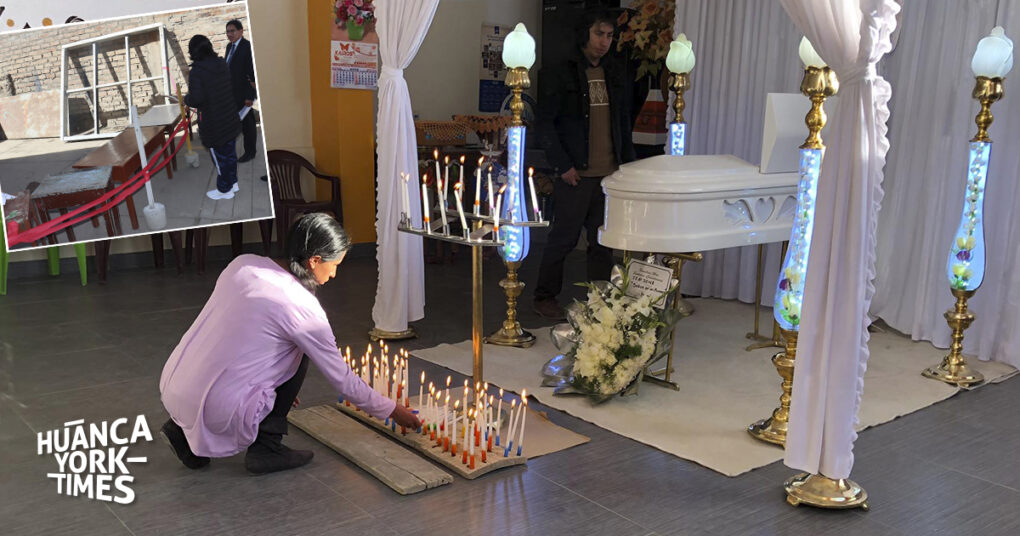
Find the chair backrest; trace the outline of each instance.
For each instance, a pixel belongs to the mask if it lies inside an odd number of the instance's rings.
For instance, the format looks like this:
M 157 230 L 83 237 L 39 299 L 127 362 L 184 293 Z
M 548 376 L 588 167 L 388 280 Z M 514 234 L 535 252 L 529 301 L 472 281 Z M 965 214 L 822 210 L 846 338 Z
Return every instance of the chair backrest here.
M 272 189 L 274 197 L 280 199 L 300 200 L 304 199 L 301 188 L 300 173 L 302 168 L 315 172 L 315 167 L 299 154 L 284 150 L 271 150 L 267 152 L 269 164 L 269 174 L 272 181 Z

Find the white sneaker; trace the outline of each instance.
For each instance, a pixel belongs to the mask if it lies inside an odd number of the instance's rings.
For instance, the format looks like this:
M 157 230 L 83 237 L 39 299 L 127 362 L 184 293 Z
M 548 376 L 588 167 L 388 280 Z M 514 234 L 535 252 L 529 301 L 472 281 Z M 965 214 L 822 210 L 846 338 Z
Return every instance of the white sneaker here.
M 235 182 L 232 187 L 231 193 L 237 193 L 239 190 L 239 184 Z
M 232 199 L 234 196 L 234 192 L 232 191 L 224 193 L 214 189 L 210 191 L 206 194 L 208 198 L 215 200 L 219 200 Z

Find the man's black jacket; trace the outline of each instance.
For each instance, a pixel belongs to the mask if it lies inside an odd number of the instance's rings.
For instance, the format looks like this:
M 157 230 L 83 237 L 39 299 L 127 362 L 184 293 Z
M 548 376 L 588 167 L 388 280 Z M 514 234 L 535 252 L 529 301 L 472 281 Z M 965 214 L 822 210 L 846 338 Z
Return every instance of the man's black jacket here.
M 255 81 L 252 52 L 250 42 L 242 36 L 234 45 L 238 48 L 233 53 L 229 65 L 235 103 L 239 109 L 243 106 L 246 100 L 256 100 L 256 90 L 251 83 Z M 229 53 L 230 44 L 224 54 L 225 59 Z
M 537 143 L 545 151 L 547 160 L 557 174 L 561 174 L 573 167 L 581 171 L 588 167 L 589 131 L 589 101 L 586 71 L 588 62 L 579 49 L 564 63 L 544 68 L 536 117 Z M 604 57 L 600 64 L 604 70 L 610 102 L 611 126 L 611 137 L 618 165 L 636 160 L 632 141 L 631 86 L 623 68 Z
M 204 146 L 208 148 L 220 146 L 235 139 L 241 132 L 241 125 L 234 99 L 229 69 L 223 57 L 210 56 L 192 64 L 188 82 L 188 93 L 184 99 L 186 105 L 199 111 L 198 127 L 201 140 Z

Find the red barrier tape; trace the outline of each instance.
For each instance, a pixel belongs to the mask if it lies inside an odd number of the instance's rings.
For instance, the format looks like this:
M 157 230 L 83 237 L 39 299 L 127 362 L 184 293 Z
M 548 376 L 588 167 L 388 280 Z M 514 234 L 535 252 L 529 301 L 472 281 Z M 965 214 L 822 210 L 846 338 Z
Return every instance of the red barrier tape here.
M 106 194 L 59 217 L 15 235 L 8 237 L 10 247 L 22 243 L 31 243 L 66 228 L 101 215 L 122 202 L 137 191 L 157 173 L 170 163 L 184 144 L 183 137 L 172 153 L 167 156 L 166 151 L 170 144 L 182 130 L 190 125 L 190 113 L 189 116 L 180 121 L 165 143 L 159 148 L 157 157 L 147 163 L 146 167 Z M 78 216 L 87 210 L 87 214 Z

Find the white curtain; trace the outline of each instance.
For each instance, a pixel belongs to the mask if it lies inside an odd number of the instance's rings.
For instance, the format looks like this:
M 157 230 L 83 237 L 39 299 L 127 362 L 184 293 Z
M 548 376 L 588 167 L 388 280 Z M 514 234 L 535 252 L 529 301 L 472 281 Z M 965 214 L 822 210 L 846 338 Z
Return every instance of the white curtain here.
M 873 285 L 878 212 L 883 194 L 881 183 L 889 144 L 886 133 L 892 87 L 876 73 L 875 65 L 892 48 L 890 36 L 895 27 L 899 6 L 894 0 L 780 0 L 784 8 L 840 79 L 839 100 L 825 141 L 827 147 L 819 180 L 813 236 L 805 285 L 789 430 L 786 443 L 785 462 L 789 467 L 837 479 L 849 477 L 853 462 L 854 431 L 868 355 L 868 308 L 875 289 Z
M 879 220 L 877 290 L 871 313 L 916 339 L 932 340 L 939 347 L 949 347 L 950 330 L 942 314 L 954 303 L 945 273 L 946 258 L 962 210 L 969 140 L 976 131 L 974 118 L 980 106 L 971 97 L 974 79 L 970 64 L 977 42 L 996 25 L 1004 26 L 1007 36 L 1020 37 L 1020 1 L 976 0 L 961 2 L 950 0 L 907 0 L 904 4 L 897 48 L 885 62 L 885 72 L 898 89 L 891 103 L 890 138 L 893 144 L 887 169 L 887 193 Z M 1015 149 L 1020 136 L 1020 86 L 1010 84 L 1017 76 L 1016 71 L 1007 76 L 1005 97 L 991 108 L 996 119 L 988 131 L 993 141 L 985 201 L 986 271 L 984 284 L 968 305 L 978 317 L 964 338 L 965 351 L 1020 367 L 1020 275 L 1014 267 L 1020 266 L 1020 152 Z
M 732 154 L 757 165 L 760 161 L 766 94 L 771 92 L 797 93 L 802 75 L 797 49 L 801 35 L 777 2 L 754 0 L 676 0 L 674 36 L 684 32 L 692 41 L 697 62 L 691 76 L 692 87 L 685 95 L 685 117 L 688 123 L 687 154 Z M 754 302 L 757 245 L 706 252 L 703 262 L 685 264 L 682 289 L 686 294 Z M 762 303 L 771 306 L 781 260 L 779 243 L 767 246 L 764 267 Z M 771 321 L 762 322 L 762 331 L 768 334 Z
M 407 186 L 412 219 L 420 226 L 421 215 L 417 174 L 418 167 L 416 139 L 411 102 L 403 71 L 412 61 L 425 37 L 440 0 L 376 0 L 376 9 L 382 71 L 378 81 L 377 150 L 378 154 L 377 239 L 378 283 L 372 316 L 376 329 L 395 332 L 407 330 L 408 322 L 424 318 L 424 284 L 422 238 L 397 231 L 401 211 L 403 182 L 400 177 L 401 172 L 413 174 Z

